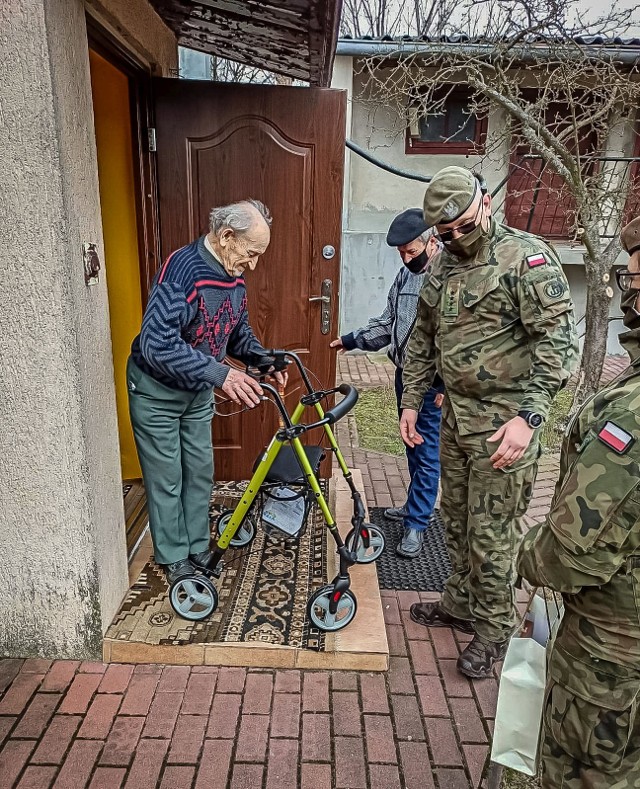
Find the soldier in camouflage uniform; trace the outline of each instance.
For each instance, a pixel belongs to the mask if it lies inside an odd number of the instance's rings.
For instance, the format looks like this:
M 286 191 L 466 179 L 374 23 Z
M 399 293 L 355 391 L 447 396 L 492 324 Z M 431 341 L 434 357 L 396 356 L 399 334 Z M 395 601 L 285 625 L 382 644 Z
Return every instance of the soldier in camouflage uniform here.
M 556 393 L 567 382 L 578 352 L 572 304 L 566 279 L 556 253 L 538 237 L 506 227 L 491 219 L 491 200 L 483 181 L 464 168 L 448 166 L 435 175 L 425 193 L 424 219 L 435 227 L 446 249 L 435 261 L 421 291 L 417 323 L 408 347 L 403 376 L 401 435 L 410 446 L 423 440 L 415 431 L 415 415 L 437 372 L 445 383 L 441 436 L 441 506 L 452 570 L 440 602 L 413 604 L 411 618 L 426 626 L 449 626 L 476 635 L 458 659 L 458 670 L 473 678 L 489 676 L 496 661 L 501 660 L 517 623 L 514 588 L 516 551 L 522 536 L 520 521 L 530 501 L 540 451 L 538 433 Z
M 543 789 L 592 789 L 640 787 L 640 535 L 640 217 L 622 230 L 623 247 L 632 255 L 627 272 L 617 272 L 623 295 L 624 323 L 628 330 L 619 337 L 633 361 L 628 369 L 583 406 L 567 430 L 562 450 L 560 477 L 547 521 L 531 529 L 520 549 L 517 571 L 533 584 L 546 586 L 563 594 L 565 614 L 549 658 L 542 753 Z

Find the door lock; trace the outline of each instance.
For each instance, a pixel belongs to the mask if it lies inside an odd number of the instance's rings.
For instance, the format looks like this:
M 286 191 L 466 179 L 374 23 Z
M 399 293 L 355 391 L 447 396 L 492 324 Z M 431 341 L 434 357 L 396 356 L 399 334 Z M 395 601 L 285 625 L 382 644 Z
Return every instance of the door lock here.
M 321 295 L 313 296 L 309 297 L 309 302 L 321 302 L 321 333 L 324 335 L 328 334 L 330 330 L 331 314 L 331 304 L 332 282 L 329 278 L 322 281 L 321 291 Z

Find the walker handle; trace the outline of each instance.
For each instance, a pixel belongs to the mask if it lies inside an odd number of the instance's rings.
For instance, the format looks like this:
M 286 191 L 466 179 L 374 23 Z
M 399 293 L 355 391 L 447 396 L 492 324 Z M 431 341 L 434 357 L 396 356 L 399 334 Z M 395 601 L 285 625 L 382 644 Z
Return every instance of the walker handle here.
M 325 418 L 329 424 L 333 424 L 341 419 L 350 411 L 351 411 L 357 402 L 359 395 L 358 390 L 350 384 L 342 383 L 337 387 L 336 391 L 344 395 L 344 398 L 331 409 L 325 412 Z

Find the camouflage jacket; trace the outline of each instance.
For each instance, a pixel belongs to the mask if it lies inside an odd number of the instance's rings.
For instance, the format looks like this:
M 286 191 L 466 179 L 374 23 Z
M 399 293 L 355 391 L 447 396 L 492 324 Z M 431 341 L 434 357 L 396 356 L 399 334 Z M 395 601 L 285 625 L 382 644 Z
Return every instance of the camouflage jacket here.
M 567 430 L 562 448 L 560 476 L 547 520 L 533 528 L 522 543 L 518 559 L 518 572 L 533 584 L 547 586 L 562 593 L 565 601 L 564 637 L 570 637 L 597 658 L 638 667 L 640 663 L 640 316 L 630 308 L 638 292 L 634 292 L 623 303 L 628 331 L 620 336 L 633 362 L 624 373 L 585 403 Z
M 461 435 L 495 430 L 522 409 L 534 411 L 546 417 L 553 397 L 568 379 L 577 355 L 577 343 L 572 302 L 567 281 L 555 252 L 539 238 L 493 222 L 487 241 L 472 260 L 461 259 L 445 251 L 434 261 L 421 291 L 416 324 L 408 345 L 404 366 L 402 407 L 419 410 L 424 395 L 430 386 L 437 370 L 445 384 L 446 394 L 442 415 L 452 427 L 456 423 Z

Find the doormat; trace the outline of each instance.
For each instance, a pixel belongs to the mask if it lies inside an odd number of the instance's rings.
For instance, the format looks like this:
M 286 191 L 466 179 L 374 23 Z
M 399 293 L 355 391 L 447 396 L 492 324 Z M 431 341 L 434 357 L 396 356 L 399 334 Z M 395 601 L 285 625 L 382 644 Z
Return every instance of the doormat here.
M 207 619 L 196 623 L 178 617 L 170 605 L 164 571 L 151 560 L 147 562 L 124 600 L 120 610 L 106 634 L 105 638 L 156 645 L 176 645 L 236 642 L 254 642 L 324 651 L 325 641 L 324 634 L 309 623 L 306 613 L 307 601 L 313 592 L 327 583 L 327 555 L 326 528 L 320 511 L 314 505 L 309 515 L 306 529 L 300 538 L 295 540 L 268 535 L 260 527 L 253 542 L 242 550 L 228 550 L 224 557 L 224 570 L 220 578 L 214 581 L 219 595 L 218 609 Z M 246 487 L 246 483 L 220 483 L 215 486 L 210 509 L 210 521 L 213 530 L 220 513 L 234 508 Z
M 434 511 L 424 535 L 424 543 L 420 556 L 413 559 L 403 558 L 396 553 L 396 547 L 403 534 L 403 522 L 392 521 L 384 517 L 384 508 L 370 508 L 369 513 L 372 523 L 382 530 L 386 539 L 386 549 L 376 563 L 380 589 L 439 592 L 443 591 L 444 583 L 452 571 L 444 539 L 444 526 L 439 510 Z

